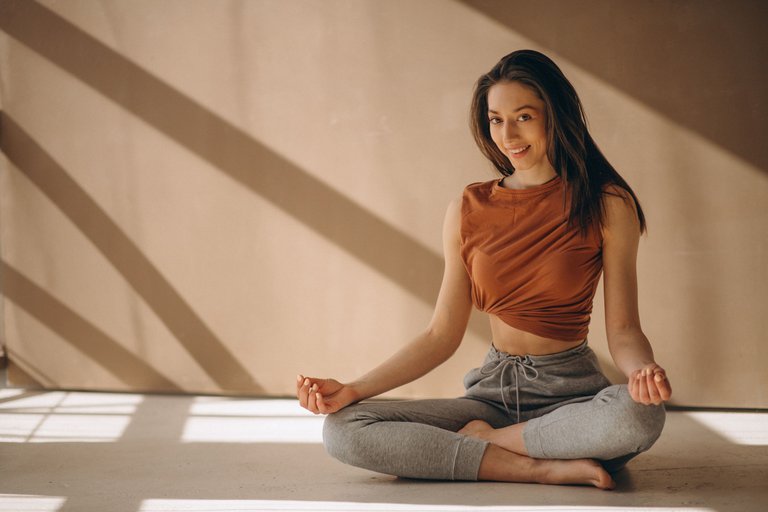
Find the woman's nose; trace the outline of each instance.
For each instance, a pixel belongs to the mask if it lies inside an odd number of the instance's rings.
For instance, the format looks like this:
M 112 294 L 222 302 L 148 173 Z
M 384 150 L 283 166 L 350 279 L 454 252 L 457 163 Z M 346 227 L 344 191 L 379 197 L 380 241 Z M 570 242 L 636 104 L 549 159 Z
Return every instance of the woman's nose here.
M 517 140 L 518 131 L 517 126 L 513 123 L 504 123 L 503 130 L 502 134 L 504 143 L 509 143 L 513 142 Z

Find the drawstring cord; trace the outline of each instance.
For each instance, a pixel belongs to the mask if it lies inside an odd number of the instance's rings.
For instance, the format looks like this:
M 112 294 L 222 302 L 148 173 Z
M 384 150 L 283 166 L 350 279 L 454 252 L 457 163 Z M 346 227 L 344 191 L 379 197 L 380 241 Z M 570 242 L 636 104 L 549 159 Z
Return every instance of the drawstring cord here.
M 535 380 L 539 375 L 534 363 L 528 354 L 523 357 L 516 355 L 513 356 L 509 355 L 487 363 L 480 370 L 481 375 L 488 375 L 500 369 L 500 380 L 499 385 L 502 398 L 502 402 L 508 415 L 512 414 L 511 413 L 506 401 L 503 382 L 506 369 L 511 365 L 514 369 L 515 389 L 516 406 L 517 414 L 517 423 L 520 423 L 519 381 L 519 370 L 522 369 L 522 373 L 525 379 L 529 381 Z M 532 376 L 527 375 L 529 370 L 532 372 Z

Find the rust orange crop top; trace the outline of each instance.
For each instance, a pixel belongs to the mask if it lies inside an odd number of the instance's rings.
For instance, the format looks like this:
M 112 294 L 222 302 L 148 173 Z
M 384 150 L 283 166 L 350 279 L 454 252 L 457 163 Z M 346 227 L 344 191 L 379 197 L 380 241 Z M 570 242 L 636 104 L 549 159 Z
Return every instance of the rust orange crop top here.
M 570 195 L 563 200 L 564 182 L 559 175 L 545 183 L 526 189 L 508 189 L 501 185 L 502 178 L 468 184 L 464 189 L 461 210 L 461 257 L 470 277 L 472 301 L 478 309 L 498 316 L 504 322 L 518 329 L 544 337 L 565 341 L 583 340 L 588 332 L 593 299 L 602 271 L 602 236 L 599 230 L 591 228 L 586 239 L 579 234 L 577 228 L 566 230 Z

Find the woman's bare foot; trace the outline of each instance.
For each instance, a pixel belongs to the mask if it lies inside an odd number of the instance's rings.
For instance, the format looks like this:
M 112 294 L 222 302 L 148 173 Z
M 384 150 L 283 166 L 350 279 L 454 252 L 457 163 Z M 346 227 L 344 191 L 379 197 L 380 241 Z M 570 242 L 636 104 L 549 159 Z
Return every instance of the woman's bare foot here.
M 483 456 L 478 473 L 478 479 L 489 481 L 540 483 L 549 484 L 591 485 L 601 489 L 611 489 L 616 485 L 608 473 L 597 461 L 590 459 L 575 459 L 571 460 L 553 459 L 536 459 L 510 451 L 491 443 L 487 448 Z
M 482 420 L 472 420 L 457 432 L 461 434 L 482 439 L 486 439 L 485 438 L 484 434 L 494 430 L 492 426 L 486 422 Z
M 526 423 L 521 423 L 498 429 L 494 429 L 491 425 L 482 420 L 473 420 L 466 424 L 458 433 L 490 442 L 499 446 L 509 451 L 523 455 L 529 455 L 522 434 Z
M 539 483 L 554 484 L 571 484 L 592 485 L 601 489 L 607 490 L 615 488 L 615 483 L 608 472 L 596 461 L 591 459 L 560 460 L 556 459 L 536 459 L 535 465 L 537 469 L 536 473 Z

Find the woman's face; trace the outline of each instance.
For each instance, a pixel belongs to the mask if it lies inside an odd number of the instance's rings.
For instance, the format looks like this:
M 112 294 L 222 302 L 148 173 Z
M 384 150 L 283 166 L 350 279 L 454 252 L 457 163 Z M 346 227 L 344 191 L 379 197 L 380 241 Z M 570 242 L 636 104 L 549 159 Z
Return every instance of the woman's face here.
M 515 170 L 532 170 L 535 174 L 550 175 L 554 170 L 547 158 L 546 105 L 533 90 L 519 82 L 499 82 L 489 88 L 487 97 L 488 103 L 488 115 L 491 137 L 501 152 L 508 158 Z

